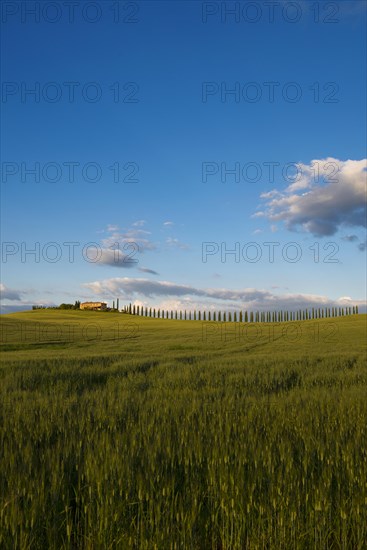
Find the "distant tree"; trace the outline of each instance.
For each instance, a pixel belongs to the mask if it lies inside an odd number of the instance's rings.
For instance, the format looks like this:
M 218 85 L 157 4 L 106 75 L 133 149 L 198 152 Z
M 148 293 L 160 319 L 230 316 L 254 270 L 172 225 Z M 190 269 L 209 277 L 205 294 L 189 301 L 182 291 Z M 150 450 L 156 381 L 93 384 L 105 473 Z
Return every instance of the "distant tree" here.
M 218 315 L 218 322 L 221 322 L 222 318 L 221 320 L 221 313 L 219 310 Z
M 74 305 L 74 309 L 80 309 L 80 301 L 78 300 L 76 300 Z
M 200 322 L 201 318 L 201 312 L 199 309 L 198 314 L 198 319 Z
M 226 312 L 223 312 L 223 322 L 226 322 L 227 321 L 226 316 Z
M 216 311 L 214 311 L 213 314 L 213 321 L 216 321 Z
M 206 313 L 204 310 L 203 315 L 203 321 L 206 321 Z
M 242 309 L 239 313 L 239 322 L 242 323 L 243 321 L 243 314 Z
M 212 312 L 208 311 L 208 321 L 211 321 L 211 313 Z
M 360 313 L 359 312 L 358 306 L 357 304 L 355 310 L 356 314 Z
M 245 311 L 244 316 L 244 322 L 247 323 L 248 321 L 248 313 L 249 312 Z
M 119 298 L 117 298 L 116 303 L 116 308 L 119 312 Z
M 189 314 L 189 319 L 191 322 L 192 318 L 192 313 L 190 309 Z
M 231 322 L 232 320 L 232 316 L 231 312 L 228 312 L 228 322 Z

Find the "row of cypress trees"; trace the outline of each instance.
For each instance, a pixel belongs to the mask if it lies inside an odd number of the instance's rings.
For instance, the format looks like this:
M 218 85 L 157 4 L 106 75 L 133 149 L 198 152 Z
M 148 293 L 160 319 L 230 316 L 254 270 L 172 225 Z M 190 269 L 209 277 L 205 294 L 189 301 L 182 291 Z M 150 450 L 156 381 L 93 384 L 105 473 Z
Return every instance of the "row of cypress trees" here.
M 220 311 L 186 311 L 168 310 L 144 307 L 139 305 L 135 306 L 130 303 L 123 311 L 128 314 L 163 319 L 188 320 L 227 322 L 275 322 L 294 321 L 325 318 L 336 317 L 358 314 L 358 306 L 322 308 L 317 308 L 313 307 L 308 309 L 293 311 L 284 310 L 263 312 L 255 311 L 222 312 Z

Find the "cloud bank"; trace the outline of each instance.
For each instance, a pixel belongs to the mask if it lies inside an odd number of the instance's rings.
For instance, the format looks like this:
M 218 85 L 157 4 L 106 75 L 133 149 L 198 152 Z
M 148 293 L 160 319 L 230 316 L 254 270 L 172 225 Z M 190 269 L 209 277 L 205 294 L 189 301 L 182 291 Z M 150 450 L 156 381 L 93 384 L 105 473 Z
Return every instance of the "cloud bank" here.
M 365 305 L 364 301 L 343 297 L 337 300 L 333 300 L 325 296 L 310 294 L 276 294 L 269 291 L 250 288 L 235 290 L 228 289 L 206 288 L 202 289 L 189 285 L 185 285 L 164 281 L 154 281 L 142 278 L 137 279 L 125 277 L 121 278 L 113 278 L 86 283 L 82 286 L 89 289 L 94 295 L 102 296 L 106 299 L 111 299 L 118 296 L 127 301 L 138 299 L 142 300 L 169 299 L 172 304 L 184 304 L 188 310 L 190 304 L 196 308 L 200 307 L 204 309 L 220 308 L 227 309 L 248 309 L 269 310 L 282 308 L 292 310 L 308 307 L 327 307 L 347 305 Z

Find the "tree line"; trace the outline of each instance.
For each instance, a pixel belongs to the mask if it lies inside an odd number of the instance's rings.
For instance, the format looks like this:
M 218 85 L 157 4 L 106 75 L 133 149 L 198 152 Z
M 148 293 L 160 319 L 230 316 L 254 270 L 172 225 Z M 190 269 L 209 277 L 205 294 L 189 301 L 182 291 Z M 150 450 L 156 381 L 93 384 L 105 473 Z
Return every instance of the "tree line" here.
M 130 304 L 121 311 L 126 314 L 162 319 L 210 321 L 225 322 L 278 322 L 295 321 L 336 317 L 358 314 L 358 306 L 313 308 L 300 309 L 295 311 L 282 310 L 276 311 L 222 311 L 203 311 L 197 310 L 191 311 L 183 310 L 168 310 L 152 308 Z

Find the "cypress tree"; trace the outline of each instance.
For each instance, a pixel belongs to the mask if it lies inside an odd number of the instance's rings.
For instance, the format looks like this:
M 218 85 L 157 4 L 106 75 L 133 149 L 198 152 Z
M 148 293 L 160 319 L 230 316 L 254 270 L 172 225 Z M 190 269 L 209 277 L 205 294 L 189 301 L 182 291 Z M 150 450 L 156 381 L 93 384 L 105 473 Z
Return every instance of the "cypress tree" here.
M 226 312 L 223 312 L 223 322 L 226 322 Z
M 221 322 L 221 313 L 219 310 L 218 315 L 218 322 Z
M 211 313 L 212 312 L 208 311 L 208 321 L 211 321 Z
M 253 322 L 254 318 L 252 310 L 250 313 L 250 317 L 249 321 L 252 322 Z
M 216 321 L 216 311 L 214 311 L 213 314 L 213 321 Z
M 232 317 L 231 312 L 228 312 L 228 322 L 231 322 L 232 321 Z
M 196 321 L 196 310 L 194 310 L 194 321 Z
M 203 321 L 206 321 L 206 313 L 204 310 L 203 315 Z
M 359 312 L 358 309 L 358 305 L 356 305 L 356 314 L 360 313 Z
M 248 321 L 248 313 L 249 312 L 245 311 L 244 316 L 244 322 L 247 323 Z
M 185 309 L 184 314 L 184 320 L 187 320 L 187 313 Z
M 242 323 L 243 321 L 243 316 L 242 309 L 239 313 L 239 322 Z

